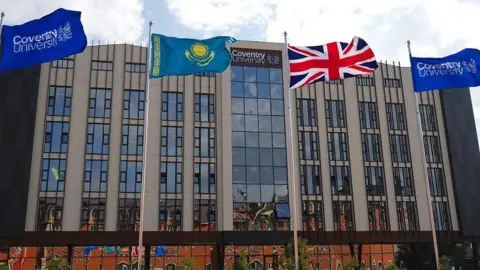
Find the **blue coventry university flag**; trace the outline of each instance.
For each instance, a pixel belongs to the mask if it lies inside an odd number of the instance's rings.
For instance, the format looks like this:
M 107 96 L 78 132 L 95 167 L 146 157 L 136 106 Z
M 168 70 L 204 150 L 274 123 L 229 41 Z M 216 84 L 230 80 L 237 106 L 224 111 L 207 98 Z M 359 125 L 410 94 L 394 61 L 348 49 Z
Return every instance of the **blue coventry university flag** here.
M 414 87 L 414 92 L 420 92 L 437 89 L 459 88 L 480 86 L 480 74 L 475 65 L 480 62 L 480 50 L 470 48 L 466 48 L 454 54 L 441 58 L 425 58 L 411 57 L 412 74 Z
M 5 71 L 22 68 L 56 60 L 66 57 L 70 55 L 83 52 L 87 44 L 87 39 L 81 21 L 81 12 L 68 10 L 60 8 L 49 14 L 41 18 L 27 22 L 21 25 L 9 26 L 3 26 L 1 46 L 2 46 L 2 54 L 0 58 L 0 71 Z
M 214 72 L 221 73 L 230 65 L 231 57 L 229 50 L 226 46 L 226 42 L 234 43 L 237 40 L 233 37 L 221 36 L 203 40 L 170 37 L 158 34 L 152 34 L 151 41 L 152 46 L 151 53 L 150 78 L 156 78 L 171 75 L 189 75 L 204 72 Z

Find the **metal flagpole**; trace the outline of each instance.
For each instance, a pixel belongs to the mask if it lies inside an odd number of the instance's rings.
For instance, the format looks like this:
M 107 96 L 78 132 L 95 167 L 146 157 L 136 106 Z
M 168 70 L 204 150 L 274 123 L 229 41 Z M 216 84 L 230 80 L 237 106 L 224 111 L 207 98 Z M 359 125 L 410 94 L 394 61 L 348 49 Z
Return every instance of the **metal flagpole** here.
M 1 37 L 3 36 L 1 36 L 2 32 L 3 25 L 3 21 L 5 14 L 6 13 L 2 12 L 0 14 L 0 46 L 2 41 Z
M 297 227 L 297 202 L 296 198 L 295 163 L 293 152 L 294 147 L 293 136 L 293 127 L 292 104 L 292 98 L 291 92 L 295 90 L 289 88 L 289 83 L 285 83 L 284 86 L 286 91 L 288 91 L 288 101 L 289 119 L 290 139 L 290 143 L 292 154 L 290 155 L 291 159 L 292 176 L 292 180 L 290 181 L 292 189 L 292 194 L 293 222 L 294 247 L 295 269 L 299 270 L 298 244 Z M 285 50 L 285 61 L 287 61 L 287 73 L 289 79 L 289 71 L 288 52 L 287 33 L 285 30 L 284 34 Z
M 146 180 L 147 165 L 148 133 L 148 120 L 150 116 L 149 111 L 149 100 L 150 78 L 150 58 L 152 27 L 153 23 L 151 20 L 149 23 L 149 30 L 147 52 L 147 62 L 146 75 L 145 98 L 145 105 L 144 134 L 143 154 L 142 165 L 142 180 L 141 191 L 140 214 L 139 242 L 138 255 L 138 270 L 141 270 L 142 251 L 143 245 L 144 219 L 145 198 Z M 149 252 L 148 250 L 144 252 Z
M 428 176 L 428 169 L 426 159 L 423 134 L 423 126 L 421 120 L 420 107 L 418 99 L 418 93 L 414 92 L 415 99 L 416 105 L 417 121 L 419 129 L 419 134 L 422 152 L 422 158 L 425 184 L 426 186 L 426 190 L 428 201 L 430 220 L 434 249 L 436 263 L 437 269 L 440 269 L 439 256 L 435 223 L 434 218 L 432 202 L 430 187 Z M 409 57 L 412 57 L 410 42 L 408 39 L 407 45 Z

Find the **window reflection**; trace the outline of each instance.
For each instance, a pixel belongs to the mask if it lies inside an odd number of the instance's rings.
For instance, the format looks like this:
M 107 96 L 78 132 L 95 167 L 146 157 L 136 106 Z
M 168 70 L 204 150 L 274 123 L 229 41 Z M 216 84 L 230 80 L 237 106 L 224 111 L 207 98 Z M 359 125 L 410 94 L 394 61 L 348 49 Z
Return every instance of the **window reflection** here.
M 69 122 L 57 122 L 48 121 L 46 124 L 45 132 L 44 145 L 43 152 L 48 153 L 67 153 L 68 149 L 69 129 Z
M 48 96 L 47 115 L 56 116 L 70 116 L 71 110 L 72 87 L 56 86 L 51 86 L 49 89 Z
M 110 124 L 93 124 L 89 123 L 87 127 L 87 139 L 86 154 L 109 154 L 109 148 Z
M 137 90 L 125 90 L 124 93 L 124 97 L 123 118 L 126 119 L 144 119 L 145 107 L 145 91 Z

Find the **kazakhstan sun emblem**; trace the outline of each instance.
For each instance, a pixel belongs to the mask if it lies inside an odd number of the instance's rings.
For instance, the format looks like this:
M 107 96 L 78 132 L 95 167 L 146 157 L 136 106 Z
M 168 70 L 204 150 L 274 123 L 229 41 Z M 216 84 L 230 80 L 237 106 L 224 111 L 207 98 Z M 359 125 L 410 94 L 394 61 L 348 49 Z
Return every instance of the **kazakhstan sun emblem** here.
M 215 55 L 214 51 L 210 51 L 208 47 L 204 44 L 198 43 L 196 43 L 191 46 L 190 50 L 186 50 L 185 53 L 186 58 L 190 61 L 195 63 L 199 66 L 205 66 L 209 65 L 212 60 L 214 59 Z

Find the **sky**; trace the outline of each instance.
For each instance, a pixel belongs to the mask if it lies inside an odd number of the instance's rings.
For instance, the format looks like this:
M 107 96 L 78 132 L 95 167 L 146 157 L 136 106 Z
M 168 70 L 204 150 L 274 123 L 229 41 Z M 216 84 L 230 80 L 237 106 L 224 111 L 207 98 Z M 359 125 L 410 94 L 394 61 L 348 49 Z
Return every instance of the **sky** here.
M 409 66 L 406 41 L 411 40 L 413 55 L 421 57 L 442 57 L 456 52 L 466 47 L 480 48 L 480 36 L 472 31 L 478 24 L 477 16 L 480 12 L 480 0 L 338 0 L 334 1 L 314 0 L 40 0 L 0 0 L 0 10 L 6 13 L 4 23 L 9 25 L 21 23 L 47 14 L 60 7 L 82 11 L 82 19 L 88 39 L 104 42 L 146 44 L 148 39 L 148 22 L 153 20 L 153 32 L 179 37 L 204 38 L 219 35 L 230 35 L 240 40 L 283 42 L 283 32 L 287 30 L 289 43 L 296 45 L 319 45 L 334 41 L 348 42 L 355 36 L 359 36 L 366 40 L 373 49 L 378 60 L 400 62 L 402 66 Z M 471 93 L 478 135 L 480 133 L 480 88 L 472 88 Z

